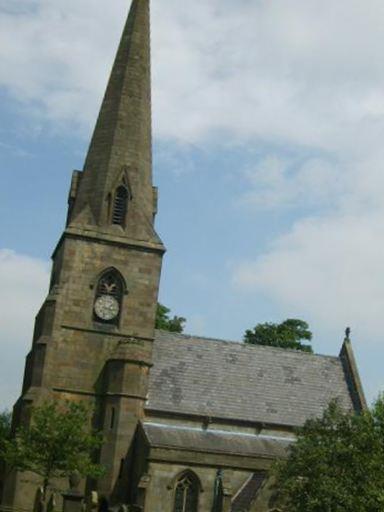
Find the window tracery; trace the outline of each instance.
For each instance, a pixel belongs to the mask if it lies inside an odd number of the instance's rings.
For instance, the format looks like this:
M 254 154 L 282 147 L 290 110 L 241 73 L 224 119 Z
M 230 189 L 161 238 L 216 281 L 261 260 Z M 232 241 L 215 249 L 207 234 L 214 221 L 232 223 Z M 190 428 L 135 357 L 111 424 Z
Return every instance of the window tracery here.
M 116 271 L 110 270 L 101 276 L 98 285 L 97 292 L 97 296 L 106 295 L 110 295 L 114 297 L 120 301 L 123 289 L 121 280 Z
M 175 495 L 174 512 L 197 512 L 198 507 L 199 484 L 197 478 L 190 472 L 185 473 L 177 480 L 175 490 Z

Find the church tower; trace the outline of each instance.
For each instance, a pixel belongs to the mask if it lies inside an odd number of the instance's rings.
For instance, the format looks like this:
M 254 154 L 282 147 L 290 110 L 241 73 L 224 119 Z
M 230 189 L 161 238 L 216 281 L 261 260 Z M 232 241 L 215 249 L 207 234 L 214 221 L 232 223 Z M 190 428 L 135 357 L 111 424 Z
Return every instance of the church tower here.
M 74 171 L 70 190 L 68 215 L 66 228 L 53 254 L 53 265 L 49 293 L 36 319 L 32 348 L 27 358 L 22 394 L 15 407 L 14 426 L 29 420 L 30 406 L 49 399 L 83 401 L 89 404 L 94 412 L 94 424 L 104 431 L 105 440 L 99 461 L 107 468 L 106 475 L 98 484 L 98 491 L 108 498 L 114 495 L 121 465 L 131 444 L 138 420 L 142 417 L 147 393 L 149 371 L 152 363 L 152 352 L 158 291 L 162 260 L 165 249 L 153 226 L 157 207 L 157 192 L 152 183 L 150 39 L 149 0 L 133 0 L 82 172 Z M 23 474 L 7 478 L 3 504 L 29 509 L 35 488 Z

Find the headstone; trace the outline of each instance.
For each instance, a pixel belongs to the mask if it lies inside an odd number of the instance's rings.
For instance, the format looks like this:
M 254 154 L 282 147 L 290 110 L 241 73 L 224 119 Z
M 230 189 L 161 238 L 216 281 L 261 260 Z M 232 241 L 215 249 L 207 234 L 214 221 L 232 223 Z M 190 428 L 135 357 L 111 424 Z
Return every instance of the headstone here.
M 87 496 L 86 503 L 86 512 L 94 512 L 98 510 L 99 502 L 98 493 L 95 491 L 91 491 L 91 493 Z
M 43 489 L 41 486 L 37 489 L 34 502 L 33 512 L 43 512 L 45 503 L 44 504 L 43 493 Z
M 48 502 L 47 508 L 47 512 L 54 512 L 56 508 L 57 503 L 56 494 L 57 493 L 53 493 L 50 498 Z
M 81 477 L 78 472 L 74 472 L 69 478 L 70 488 L 67 492 L 63 493 L 63 512 L 83 512 L 85 502 L 84 495 L 79 489 L 81 481 Z

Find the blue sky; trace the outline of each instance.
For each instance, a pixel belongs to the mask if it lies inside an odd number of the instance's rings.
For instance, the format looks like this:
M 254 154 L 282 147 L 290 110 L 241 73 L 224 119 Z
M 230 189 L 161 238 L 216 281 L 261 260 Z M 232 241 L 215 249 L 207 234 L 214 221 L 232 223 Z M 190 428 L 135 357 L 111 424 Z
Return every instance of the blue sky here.
M 188 332 L 227 339 L 241 339 L 244 330 L 262 321 L 280 321 L 292 316 L 308 320 L 314 333 L 314 350 L 323 353 L 338 354 L 346 325 L 352 326 L 354 347 L 369 400 L 383 388 L 382 360 L 384 355 L 381 320 L 384 309 L 384 173 L 384 65 L 382 60 L 384 11 L 381 1 L 342 0 L 335 2 L 320 0 L 236 0 L 197 0 L 187 7 L 176 0 L 153 1 L 152 16 L 153 67 L 154 175 L 161 194 L 157 228 L 168 249 L 161 284 L 161 300 L 188 320 Z M 116 0 L 107 8 L 102 0 L 18 0 L 0 0 L 0 279 L 0 342 L 3 349 L 0 364 L 0 407 L 10 405 L 19 393 L 24 357 L 30 345 L 33 319 L 44 297 L 49 273 L 49 258 L 63 227 L 71 170 L 81 168 L 129 4 L 128 0 Z

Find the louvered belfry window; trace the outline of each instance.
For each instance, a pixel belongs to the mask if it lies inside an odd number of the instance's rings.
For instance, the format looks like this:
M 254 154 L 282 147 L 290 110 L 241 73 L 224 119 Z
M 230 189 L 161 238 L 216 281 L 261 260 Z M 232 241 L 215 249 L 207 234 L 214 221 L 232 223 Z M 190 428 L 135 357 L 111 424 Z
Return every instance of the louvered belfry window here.
M 112 224 L 117 225 L 124 227 L 125 225 L 127 211 L 128 201 L 128 189 L 122 185 L 117 188 L 115 195 L 113 204 L 112 217 Z
M 187 473 L 182 476 L 178 481 L 176 485 L 175 494 L 175 501 L 174 512 L 197 512 L 198 508 L 198 493 L 199 489 L 197 480 L 191 474 Z

